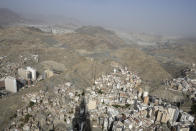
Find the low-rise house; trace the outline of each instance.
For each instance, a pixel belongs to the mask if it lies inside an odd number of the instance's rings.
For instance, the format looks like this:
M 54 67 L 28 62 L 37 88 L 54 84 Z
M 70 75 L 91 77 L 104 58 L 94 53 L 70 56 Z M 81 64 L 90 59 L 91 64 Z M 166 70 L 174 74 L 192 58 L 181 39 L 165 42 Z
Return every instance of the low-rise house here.
M 29 80 L 31 77 L 31 72 L 23 68 L 19 68 L 18 71 L 18 75 L 22 78 L 26 80 Z
M 96 109 L 97 105 L 97 102 L 94 100 L 89 100 L 88 105 L 87 103 L 88 110 L 92 110 Z
M 185 112 L 181 112 L 180 115 L 180 120 L 181 122 L 185 122 L 189 121 L 193 123 L 194 121 L 194 117 L 189 114 Z
M 46 70 L 45 69 L 44 74 L 46 78 L 50 78 L 50 77 L 54 76 L 54 72 L 51 70 Z

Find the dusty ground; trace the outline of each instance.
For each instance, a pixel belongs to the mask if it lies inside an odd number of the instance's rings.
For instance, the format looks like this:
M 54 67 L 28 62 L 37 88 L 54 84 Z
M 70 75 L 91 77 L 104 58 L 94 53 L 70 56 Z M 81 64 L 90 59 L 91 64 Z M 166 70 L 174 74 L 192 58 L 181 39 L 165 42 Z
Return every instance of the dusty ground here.
M 158 61 L 158 57 L 156 54 L 157 50 L 152 50 L 148 49 L 148 53 L 134 46 L 128 45 L 119 37 L 113 32 L 108 31 L 101 28 L 91 27 L 86 27 L 76 31 L 76 33 L 72 33 L 60 35 L 53 35 L 48 33 L 44 33 L 37 30 L 31 28 L 21 27 L 10 27 L 8 28 L 0 28 L 0 56 L 7 56 L 10 62 L 16 63 L 19 62 L 20 55 L 26 56 L 30 54 L 39 54 L 39 63 L 28 62 L 23 65 L 24 67 L 29 65 L 35 67 L 40 73 L 44 71 L 43 70 L 48 68 L 57 70 L 61 72 L 61 74 L 55 76 L 48 80 L 42 81 L 37 87 L 33 88 L 29 88 L 22 91 L 16 94 L 11 95 L 7 98 L 0 100 L 0 125 L 2 125 L 0 129 L 8 122 L 10 117 L 13 115 L 17 108 L 19 108 L 24 105 L 21 101 L 21 96 L 26 93 L 40 90 L 40 88 L 51 88 L 57 84 L 66 81 L 70 81 L 74 84 L 79 88 L 84 88 L 92 85 L 94 79 L 103 73 L 111 72 L 112 68 L 111 63 L 115 62 L 124 65 L 128 66 L 130 70 L 137 73 L 142 79 L 145 82 L 150 86 L 152 92 L 156 92 L 156 89 L 158 89 L 161 81 L 165 79 L 170 79 L 171 75 L 166 69 L 160 61 Z M 168 54 L 168 52 L 163 49 L 162 53 Z M 153 56 L 149 52 L 152 51 Z M 178 57 L 182 59 L 181 55 Z M 184 50 L 190 50 L 188 48 Z M 192 59 L 196 59 L 193 56 Z M 192 54 L 194 54 L 191 49 Z

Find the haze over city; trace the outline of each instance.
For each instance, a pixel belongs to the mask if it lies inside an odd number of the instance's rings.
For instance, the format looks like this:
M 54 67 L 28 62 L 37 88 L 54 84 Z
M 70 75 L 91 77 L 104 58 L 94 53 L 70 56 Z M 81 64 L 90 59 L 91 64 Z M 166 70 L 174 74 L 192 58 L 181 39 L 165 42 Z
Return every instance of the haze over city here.
M 58 18 L 67 17 L 75 19 L 79 21 L 84 24 L 93 24 L 100 25 L 108 27 L 113 27 L 127 31 L 132 32 L 146 32 L 150 33 L 166 35 L 189 36 L 196 36 L 196 7 L 195 9 L 196 1 L 194 0 L 164 0 L 160 1 L 154 0 L 150 0 L 146 1 L 142 0 L 122 0 L 124 1 L 116 0 L 68 0 L 32 0 L 34 1 L 26 0 L 19 0 L 15 1 L 11 0 L 0 0 L 0 7 L 9 8 L 31 18 L 35 16 L 39 17 L 41 19 L 42 16 L 48 16 L 44 18 L 50 18 L 54 21 L 58 22 L 58 19 L 54 20 L 58 15 Z
M 0 131 L 196 131 L 196 14 L 196 0 L 0 0 Z

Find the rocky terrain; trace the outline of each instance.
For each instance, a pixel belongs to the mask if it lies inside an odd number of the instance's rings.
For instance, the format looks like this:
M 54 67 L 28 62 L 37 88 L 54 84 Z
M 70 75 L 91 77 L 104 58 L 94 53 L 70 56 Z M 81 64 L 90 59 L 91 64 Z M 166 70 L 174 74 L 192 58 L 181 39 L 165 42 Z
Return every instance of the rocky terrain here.
M 73 131 L 83 130 L 87 131 L 91 130 L 134 130 L 132 131 L 142 130 L 146 131 L 151 130 L 167 130 L 174 129 L 189 130 L 194 128 L 194 117 L 180 108 L 177 102 L 171 102 L 158 96 L 149 96 L 148 93 L 147 88 L 142 89 L 141 87 L 142 79 L 134 73 L 129 71 L 127 67 L 123 67 L 119 65 L 115 65 L 113 72 L 108 73 L 97 78 L 92 86 L 82 89 L 69 82 L 63 83 L 48 89 L 43 89 L 37 92 L 26 94 L 22 96 L 22 101 L 25 103 L 23 107 L 17 110 L 11 118 L 7 128 L 5 128 L 6 131 L 15 130 L 31 131 L 50 130 L 62 131 L 65 130 L 75 130 Z M 195 87 L 190 87 L 190 83 L 182 78 L 172 82 L 173 88 L 181 86 L 179 90 L 180 92 L 183 87 L 183 91 L 193 90 L 194 94 L 192 96 L 195 100 Z
M 162 67 L 174 77 L 178 76 L 177 72 L 181 69 L 191 65 L 191 64 L 196 62 L 195 55 L 196 48 L 195 39 L 193 38 L 182 38 L 180 39 L 174 39 L 163 42 L 157 43 L 157 45 L 153 47 L 148 47 L 144 48 L 144 51 L 148 54 L 155 56 L 156 60 L 160 62 L 158 63 L 161 63 Z
M 40 26 L 26 26 L 22 25 L 6 26 L 3 24 L 8 22 L 2 22 L 0 30 L 0 77 L 2 78 L 8 76 L 16 76 L 17 69 L 23 67 L 30 66 L 34 67 L 40 73 L 47 69 L 59 72 L 49 79 L 36 83 L 34 87 L 25 89 L 15 94 L 11 94 L 7 97 L 0 99 L 0 105 L 5 105 L 0 108 L 0 130 L 4 128 L 17 110 L 23 107 L 25 103 L 22 100 L 21 96 L 33 92 L 38 92 L 42 89 L 49 89 L 59 84 L 69 81 L 79 88 L 84 89 L 93 85 L 95 80 L 102 75 L 111 72 L 114 66 L 119 64 L 127 67 L 140 76 L 142 81 L 140 87 L 148 90 L 150 94 L 154 95 L 161 94 L 160 97 L 173 101 L 183 99 L 183 95 L 182 92 L 175 92 L 165 89 L 165 85 L 163 85 L 163 81 L 172 79 L 180 76 L 179 71 L 196 62 L 196 57 L 195 53 L 196 49 L 196 39 L 184 39 L 163 37 L 145 34 L 129 33 L 125 33 L 109 30 L 102 27 L 92 26 L 85 26 L 76 28 L 68 28 L 66 32 L 66 26 L 59 26 L 55 28 L 55 32 L 45 31 L 40 28 Z M 57 32 L 59 27 L 63 27 L 65 30 Z M 12 18 L 19 22 L 15 17 L 18 18 L 16 13 Z M 34 56 L 38 56 L 39 61 L 35 61 Z

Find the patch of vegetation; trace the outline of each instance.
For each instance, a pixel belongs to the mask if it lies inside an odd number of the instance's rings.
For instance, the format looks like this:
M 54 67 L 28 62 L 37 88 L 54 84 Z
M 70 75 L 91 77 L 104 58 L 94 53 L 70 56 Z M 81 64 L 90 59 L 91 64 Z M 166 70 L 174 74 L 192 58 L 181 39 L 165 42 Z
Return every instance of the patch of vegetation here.
M 14 112 L 13 116 L 10 117 L 10 120 L 17 117 L 17 114 L 15 113 Z
M 24 119 L 22 118 L 20 118 L 19 121 L 24 121 Z
M 69 114 L 72 114 L 73 112 L 73 110 L 69 111 Z
M 75 96 L 81 97 L 79 96 L 81 95 L 77 92 L 75 92 Z M 84 95 L 84 94 L 83 93 L 83 95 Z
M 32 118 L 32 115 L 29 114 L 25 115 L 24 122 L 25 123 L 27 123 L 29 120 L 31 116 Z
M 98 91 L 99 94 L 103 94 L 103 92 L 100 88 Z
M 114 104 L 116 105 L 111 105 L 116 108 L 122 108 L 120 107 L 122 106 L 118 105 Z
M 83 89 L 82 96 L 86 95 L 85 94 L 85 91 Z
M 131 107 L 130 106 L 130 104 L 125 104 L 125 108 Z
M 22 128 L 24 125 L 24 123 L 21 123 L 19 126 L 19 128 Z
M 26 114 L 24 118 L 20 118 L 19 122 L 20 121 L 24 122 L 22 123 L 27 123 L 32 116 L 33 115 L 27 114 Z
M 115 104 L 111 106 L 114 106 L 112 107 L 119 108 L 127 108 L 131 105 L 130 104 L 126 104 L 123 106 Z
M 35 106 L 34 105 L 35 103 L 31 101 L 29 103 L 29 107 Z

